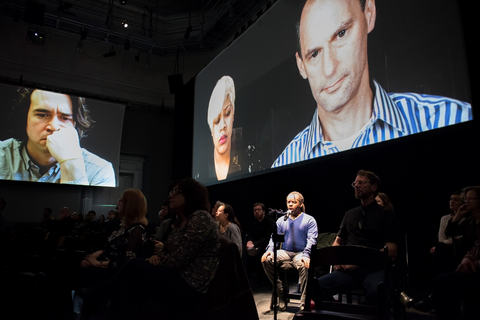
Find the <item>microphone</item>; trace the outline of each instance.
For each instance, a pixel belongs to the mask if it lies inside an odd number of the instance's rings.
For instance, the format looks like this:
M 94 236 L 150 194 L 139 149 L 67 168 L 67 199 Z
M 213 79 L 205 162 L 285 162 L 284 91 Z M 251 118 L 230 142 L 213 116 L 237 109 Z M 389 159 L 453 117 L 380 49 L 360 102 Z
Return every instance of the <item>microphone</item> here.
M 284 221 L 286 221 L 291 213 L 291 210 L 287 210 L 285 216 L 284 217 Z
M 269 214 L 276 213 L 274 214 L 282 215 L 280 214 L 284 214 L 286 213 L 279 209 L 268 208 L 267 211 L 268 209 Z

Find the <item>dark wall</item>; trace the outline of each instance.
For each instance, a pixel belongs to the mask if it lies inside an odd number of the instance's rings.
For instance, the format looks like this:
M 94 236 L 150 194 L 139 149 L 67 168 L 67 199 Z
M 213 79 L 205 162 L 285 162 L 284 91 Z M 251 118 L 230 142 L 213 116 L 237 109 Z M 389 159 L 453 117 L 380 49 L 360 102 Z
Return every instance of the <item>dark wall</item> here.
M 168 184 L 172 178 L 172 174 L 171 170 L 173 159 L 173 153 L 174 117 L 173 112 L 160 110 L 156 111 L 145 109 L 127 108 L 124 119 L 124 126 L 122 135 L 121 154 L 140 156 L 145 159 L 143 177 L 142 190 L 146 197 L 148 202 L 148 211 L 149 221 L 153 223 L 158 223 L 158 218 L 157 214 L 166 198 L 166 193 Z

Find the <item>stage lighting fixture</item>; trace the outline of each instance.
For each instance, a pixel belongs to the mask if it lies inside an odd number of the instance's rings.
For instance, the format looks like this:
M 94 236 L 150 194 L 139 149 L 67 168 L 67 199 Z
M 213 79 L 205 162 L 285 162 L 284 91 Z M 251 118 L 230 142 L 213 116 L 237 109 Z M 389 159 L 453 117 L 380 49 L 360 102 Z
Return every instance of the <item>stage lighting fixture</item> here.
M 128 1 L 126 0 L 121 0 L 119 1 L 121 5 L 126 5 Z
M 114 50 L 113 46 L 112 46 L 109 52 L 106 53 L 102 56 L 105 58 L 112 57 L 116 55 L 116 52 Z
M 41 31 L 42 30 L 29 29 L 27 32 L 27 41 L 34 44 L 41 45 L 43 46 L 45 43 L 46 36 L 45 32 Z
M 128 39 L 126 39 L 124 43 L 124 48 L 125 50 L 129 50 L 130 48 L 130 40 Z
M 192 26 L 190 25 L 189 25 L 186 30 L 184 37 L 184 39 L 188 39 L 190 36 L 190 34 L 192 30 Z
M 128 28 L 129 25 L 127 21 L 125 20 L 127 19 L 123 19 L 122 22 L 122 26 L 123 24 L 124 28 Z
M 73 5 L 71 3 L 67 2 L 60 1 L 59 4 L 58 8 L 56 8 L 60 11 L 65 11 L 71 8 L 72 8 Z

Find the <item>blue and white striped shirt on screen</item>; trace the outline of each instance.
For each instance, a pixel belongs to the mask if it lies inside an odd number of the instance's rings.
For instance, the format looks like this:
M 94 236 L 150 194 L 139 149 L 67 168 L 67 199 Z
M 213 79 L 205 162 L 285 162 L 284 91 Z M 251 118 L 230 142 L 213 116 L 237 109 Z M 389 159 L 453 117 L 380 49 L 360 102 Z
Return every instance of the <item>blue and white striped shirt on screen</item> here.
M 472 110 L 470 104 L 450 98 L 412 93 L 387 93 L 378 83 L 374 82 L 376 88 L 372 116 L 365 128 L 354 141 L 351 148 L 355 148 L 405 136 L 467 121 L 472 120 Z M 322 131 L 316 109 L 311 123 L 293 139 L 273 164 L 272 168 L 278 167 L 339 152 L 334 142 L 323 141 Z

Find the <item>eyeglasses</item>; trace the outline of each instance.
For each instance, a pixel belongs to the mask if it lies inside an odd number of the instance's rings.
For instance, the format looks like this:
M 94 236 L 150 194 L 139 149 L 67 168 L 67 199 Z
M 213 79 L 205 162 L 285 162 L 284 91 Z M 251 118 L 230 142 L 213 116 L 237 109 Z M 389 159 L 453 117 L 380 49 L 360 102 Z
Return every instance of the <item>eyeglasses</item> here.
M 357 185 L 362 186 L 363 184 L 370 183 L 370 181 L 366 181 L 358 180 L 360 181 L 355 181 L 351 183 L 351 186 L 354 187 Z
M 476 197 L 465 197 L 464 200 L 465 202 L 469 201 L 473 201 L 479 199 Z
M 178 193 L 182 193 L 182 190 L 179 188 L 175 188 L 173 189 L 169 192 L 169 196 L 173 197 L 174 196 L 178 194 Z

